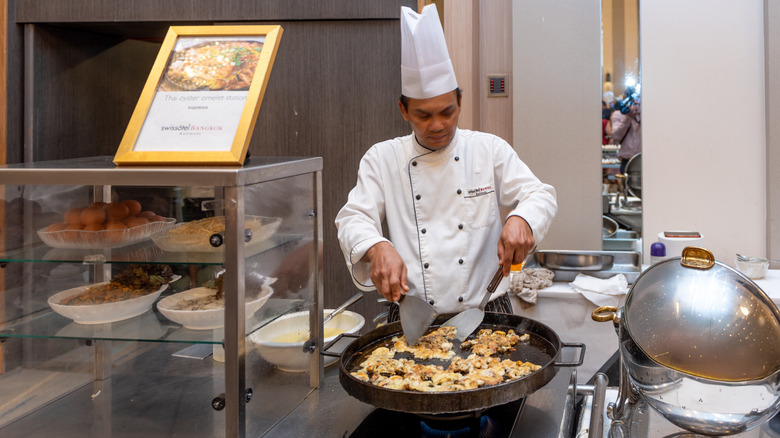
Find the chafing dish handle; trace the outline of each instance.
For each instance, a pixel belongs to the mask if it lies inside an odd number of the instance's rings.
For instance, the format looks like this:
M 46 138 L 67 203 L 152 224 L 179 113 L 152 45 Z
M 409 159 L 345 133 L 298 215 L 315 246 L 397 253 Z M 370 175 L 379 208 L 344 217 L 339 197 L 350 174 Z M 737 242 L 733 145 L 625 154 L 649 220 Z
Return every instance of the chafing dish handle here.
M 331 341 L 325 344 L 320 354 L 324 356 L 334 357 L 339 358 L 341 357 L 341 353 L 336 353 L 328 351 L 329 349 L 343 337 L 358 338 L 362 335 L 355 333 L 349 333 L 345 332 L 338 335 Z
M 586 347 L 584 343 L 561 343 L 562 347 L 560 351 L 562 353 L 565 348 L 580 348 L 580 355 L 577 361 L 571 362 L 554 362 L 552 366 L 561 367 L 576 367 L 582 365 L 584 358 Z

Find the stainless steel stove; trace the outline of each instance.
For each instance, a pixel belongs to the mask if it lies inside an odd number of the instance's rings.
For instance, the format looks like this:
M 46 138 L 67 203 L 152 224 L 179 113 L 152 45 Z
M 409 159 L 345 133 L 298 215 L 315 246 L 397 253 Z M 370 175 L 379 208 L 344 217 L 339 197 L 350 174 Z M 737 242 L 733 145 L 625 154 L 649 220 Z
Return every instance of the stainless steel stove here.
M 578 411 L 577 425 L 572 437 L 577 438 L 587 437 L 593 438 L 706 438 L 705 436 L 693 433 L 674 425 L 646 403 L 640 400 L 636 404 L 627 406 L 628 412 L 626 420 L 613 422 L 607 414 L 610 403 L 615 403 L 618 398 L 618 387 L 612 387 L 600 388 L 588 387 L 582 388 L 579 392 L 582 397 Z M 742 433 L 728 436 L 735 438 L 780 438 L 780 416 L 776 416 L 762 425 Z M 592 417 L 597 414 L 601 420 L 599 430 L 591 431 Z M 599 397 L 602 397 L 603 403 L 599 405 Z M 600 390 L 604 391 L 602 395 L 598 394 Z M 597 406 L 594 410 L 594 401 Z
M 442 437 L 561 438 L 704 438 L 673 425 L 642 401 L 628 407 L 630 414 L 624 422 L 612 422 L 607 415 L 609 405 L 617 400 L 618 388 L 610 385 L 606 375 L 615 383 L 614 370 L 619 364 L 616 354 L 594 378 L 592 385 L 577 385 L 576 368 L 561 368 L 548 384 L 521 400 L 491 408 L 483 412 L 451 416 L 423 416 L 380 409 L 362 402 L 348 395 L 338 382 L 338 371 L 336 367 L 326 369 L 324 384 L 264 436 L 273 437 L 341 437 L 345 438 L 378 437 Z M 780 416 L 758 427 L 730 437 L 737 438 L 780 438 Z

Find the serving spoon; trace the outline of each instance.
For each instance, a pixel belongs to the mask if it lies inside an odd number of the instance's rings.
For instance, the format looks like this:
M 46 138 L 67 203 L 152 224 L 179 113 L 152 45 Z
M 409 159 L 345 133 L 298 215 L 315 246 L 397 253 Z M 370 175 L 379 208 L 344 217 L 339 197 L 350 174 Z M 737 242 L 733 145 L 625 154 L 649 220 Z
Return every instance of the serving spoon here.
M 344 303 L 334 310 L 323 319 L 323 326 L 332 319 L 332 318 L 341 313 L 349 306 L 363 298 L 363 293 L 359 292 L 344 302 Z M 304 352 L 314 352 L 314 341 L 310 338 L 304 342 L 303 348 Z
M 780 262 L 780 260 L 774 260 L 762 258 L 745 256 L 741 254 L 737 253 L 736 255 L 739 260 L 744 261 L 758 261 L 765 260 L 771 263 L 774 262 Z

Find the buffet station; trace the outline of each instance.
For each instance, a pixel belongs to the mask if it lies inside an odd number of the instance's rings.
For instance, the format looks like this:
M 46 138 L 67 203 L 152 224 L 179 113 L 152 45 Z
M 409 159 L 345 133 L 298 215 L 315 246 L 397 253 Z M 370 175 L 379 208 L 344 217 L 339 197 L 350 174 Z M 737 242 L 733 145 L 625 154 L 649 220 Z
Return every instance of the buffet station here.
M 28 162 L 3 166 L 0 176 L 3 196 L 1 257 L 4 299 L 0 322 L 0 351 L 15 360 L 0 363 L 0 435 L 5 436 L 369 437 L 383 436 L 424 437 L 636 438 L 730 436 L 741 438 L 780 437 L 780 274 L 768 270 L 769 261 L 739 256 L 733 269 L 699 245 L 686 245 L 648 266 L 642 264 L 639 160 L 629 165 L 622 195 L 604 196 L 604 251 L 538 250 L 509 279 L 514 314 L 479 311 L 477 324 L 458 334 L 455 314 L 435 315 L 412 342 L 402 310 L 400 322 L 389 323 L 346 309 L 364 296 L 359 293 L 336 308 L 324 308 L 323 243 L 323 158 L 250 157 L 249 144 L 282 33 L 281 26 L 172 26 L 166 35 L 115 156 Z M 230 54 L 232 79 L 195 84 L 181 78 L 192 58 L 213 59 L 213 53 Z M 501 280 L 497 274 L 488 295 Z
M 368 326 L 371 317 L 346 309 L 365 295 L 357 294 L 337 309 L 324 309 L 322 287 L 316 273 L 317 236 L 323 225 L 310 214 L 318 208 L 320 159 L 257 159 L 242 168 L 114 167 L 107 156 L 88 159 L 6 166 L 2 178 L 7 193 L 19 193 L 28 201 L 22 209 L 6 208 L 6 225 L 16 224 L 19 240 L 9 239 L 0 260 L 6 264 L 6 281 L 19 283 L 9 291 L 20 295 L 19 309 L 0 324 L 4 348 L 44 345 L 16 371 L 0 378 L 6 410 L 0 416 L 0 435 L 17 436 L 34 431 L 66 437 L 97 429 L 99 436 L 126 436 L 123 424 L 144 417 L 131 433 L 192 436 L 369 437 L 383 430 L 395 436 L 602 437 L 780 437 L 780 321 L 780 271 L 768 270 L 769 261 L 741 257 L 735 269 L 717 260 L 707 249 L 691 246 L 650 266 L 642 266 L 640 254 L 630 251 L 536 251 L 511 280 L 536 272 L 551 271 L 550 283 L 529 296 L 524 289 L 512 288 L 515 314 L 485 312 L 475 329 L 461 339 L 448 323 L 453 314 L 438 315 L 415 344 L 407 343 L 403 321 Z M 294 277 L 279 272 L 300 254 L 312 264 L 300 272 L 304 292 L 290 295 L 281 283 Z M 181 192 L 194 194 L 205 179 L 215 186 L 196 211 L 183 209 Z M 106 219 L 138 220 L 146 210 L 147 222 L 116 230 L 105 227 Z M 100 230 L 54 228 L 77 220 L 104 225 Z M 279 185 L 300 187 L 299 198 L 277 196 Z M 58 382 L 56 389 L 28 383 L 32 380 Z M 77 370 L 82 380 L 70 381 Z M 57 277 L 67 270 L 76 276 Z
M 590 316 L 595 323 L 607 326 L 619 346 L 594 374 L 577 379 L 585 346 L 556 342 L 557 334 L 549 326 L 522 316 L 489 314 L 483 325 L 532 334 L 536 345 L 542 340 L 554 347 L 543 352 L 520 345 L 510 356 L 522 356 L 543 366 L 523 379 L 467 392 L 421 394 L 410 390 L 378 388 L 354 378 L 355 356 L 401 329 L 395 322 L 359 337 L 341 354 L 338 366 L 326 370 L 325 384 L 273 430 L 275 436 L 375 436 L 380 429 L 405 436 L 554 437 L 780 437 L 780 314 L 775 303 L 780 296 L 768 296 L 759 285 L 776 291 L 780 275 L 771 270 L 754 281 L 740 271 L 715 260 L 712 254 L 704 248 L 687 247 L 679 257 L 672 257 L 646 268 L 633 279 L 630 289 L 618 306 L 596 307 Z M 545 256 L 537 253 L 536 264 L 543 263 Z M 614 263 L 606 270 L 627 268 Z M 434 322 L 434 328 L 446 319 L 440 318 Z M 313 411 L 318 421 L 311 424 Z

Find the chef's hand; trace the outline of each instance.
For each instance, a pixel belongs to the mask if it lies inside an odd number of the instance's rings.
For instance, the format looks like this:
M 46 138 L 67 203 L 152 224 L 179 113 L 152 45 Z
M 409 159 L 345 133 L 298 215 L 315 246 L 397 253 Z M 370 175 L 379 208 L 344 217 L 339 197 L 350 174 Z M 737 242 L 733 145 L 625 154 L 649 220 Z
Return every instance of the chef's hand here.
M 504 224 L 498 243 L 498 255 L 499 263 L 503 268 L 503 275 L 508 276 L 510 272 L 512 264 L 518 264 L 522 263 L 526 255 L 534 246 L 535 242 L 531 228 L 525 220 L 518 216 L 510 216 Z
M 369 249 L 364 257 L 370 262 L 370 277 L 379 294 L 383 295 L 389 302 L 397 302 L 409 289 L 407 282 L 407 269 L 400 255 L 390 243 L 386 242 L 380 242 Z

